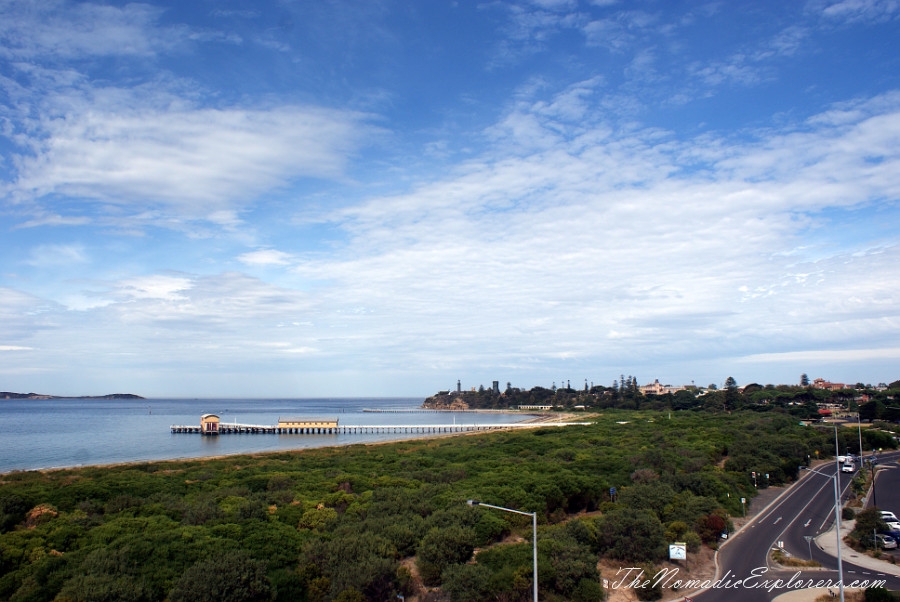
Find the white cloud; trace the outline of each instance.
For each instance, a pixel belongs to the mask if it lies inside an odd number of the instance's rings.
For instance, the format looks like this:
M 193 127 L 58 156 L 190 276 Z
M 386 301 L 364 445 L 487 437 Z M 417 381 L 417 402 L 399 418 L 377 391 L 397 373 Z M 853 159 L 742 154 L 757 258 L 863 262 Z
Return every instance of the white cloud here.
M 900 102 L 887 97 L 845 104 L 783 131 L 760 130 L 752 140 L 711 136 L 684 142 L 656 129 L 612 128 L 579 104 L 592 88 L 577 86 L 546 102 L 518 102 L 509 114 L 528 128 L 506 128 L 491 152 L 405 194 L 376 198 L 332 212 L 331 222 L 348 236 L 344 244 L 331 252 L 303 253 L 260 247 L 236 257 L 248 266 L 287 266 L 276 285 L 237 273 L 211 274 L 157 273 L 115 282 L 105 294 L 86 295 L 77 326 L 65 312 L 49 311 L 49 317 L 68 327 L 66 338 L 96 340 L 93 358 L 129 353 L 160 365 L 204 361 L 231 373 L 250 369 L 245 358 L 272 363 L 301 361 L 306 371 L 346 364 L 362 370 L 475 365 L 508 373 L 513 380 L 565 364 L 594 375 L 672 366 L 687 357 L 708 367 L 742 357 L 744 366 L 762 365 L 770 353 L 801 364 L 807 357 L 790 355 L 798 349 L 868 349 L 894 349 L 900 311 L 895 287 L 900 248 L 891 237 L 876 247 L 869 239 L 842 238 L 821 212 L 900 198 Z M 10 345 L 63 349 L 65 342 L 37 329 L 32 340 L 2 341 Z
M 56 193 L 140 210 L 161 205 L 181 216 L 235 225 L 234 207 L 251 204 L 259 194 L 303 177 L 342 179 L 347 161 L 372 132 L 363 122 L 362 114 L 313 107 L 285 106 L 268 109 L 206 109 L 176 108 L 169 110 L 154 108 L 132 110 L 82 106 L 81 110 L 40 123 L 40 132 L 43 138 L 33 155 L 19 157 L 18 177 L 12 190 L 17 196 L 39 198 Z
M 161 275 L 150 275 L 152 276 L 139 277 L 126 280 L 118 284 L 117 288 L 129 299 L 155 299 L 169 301 L 175 301 L 187 299 L 183 293 L 194 286 L 189 277 Z
M 522 106 L 517 119 L 529 122 L 529 130 L 511 128 L 503 142 L 512 154 L 470 163 L 454 176 L 422 187 L 406 195 L 375 199 L 334 215 L 354 237 L 345 254 L 299 265 L 295 271 L 306 278 L 334 283 L 332 307 L 366 308 L 366 320 L 354 323 L 358 333 L 388 320 L 397 325 L 393 339 L 418 344 L 418 355 L 436 360 L 441 353 L 494 360 L 501 354 L 511 366 L 553 357 L 586 358 L 619 354 L 621 362 L 675 357 L 703 349 L 712 356 L 732 355 L 740 348 L 777 348 L 806 340 L 829 340 L 841 345 L 885 339 L 897 331 L 898 300 L 892 286 L 900 260 L 897 245 L 867 252 L 851 241 L 803 250 L 800 243 L 816 232 L 815 214 L 822 210 L 899 197 L 900 105 L 885 114 L 864 114 L 854 122 L 784 133 L 762 132 L 757 144 L 725 140 L 679 142 L 653 131 L 615 133 L 602 127 L 566 142 L 543 128 L 557 126 Z M 700 158 L 705 169 L 682 171 L 682 160 Z M 850 281 L 858 294 L 849 299 L 844 293 Z M 542 135 L 554 138 L 553 144 L 534 144 Z M 876 164 L 863 159 L 874 151 L 880 158 Z

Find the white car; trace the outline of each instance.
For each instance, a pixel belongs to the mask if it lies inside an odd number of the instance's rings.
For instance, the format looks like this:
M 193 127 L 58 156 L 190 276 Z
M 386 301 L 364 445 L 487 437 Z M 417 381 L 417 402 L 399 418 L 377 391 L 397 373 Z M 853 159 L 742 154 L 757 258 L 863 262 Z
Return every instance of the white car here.
M 856 469 L 855 464 L 854 464 L 850 462 L 847 462 L 842 465 L 841 470 L 842 472 L 847 473 L 852 473 L 856 471 Z
M 899 546 L 896 541 L 893 537 L 887 535 L 879 534 L 876 537 L 876 541 L 879 547 L 883 549 L 895 549 Z
M 900 522 L 897 517 L 893 512 L 881 510 L 880 513 L 882 520 L 889 522 Z
M 895 521 L 885 520 L 887 526 L 889 531 L 895 531 L 900 532 L 900 522 Z

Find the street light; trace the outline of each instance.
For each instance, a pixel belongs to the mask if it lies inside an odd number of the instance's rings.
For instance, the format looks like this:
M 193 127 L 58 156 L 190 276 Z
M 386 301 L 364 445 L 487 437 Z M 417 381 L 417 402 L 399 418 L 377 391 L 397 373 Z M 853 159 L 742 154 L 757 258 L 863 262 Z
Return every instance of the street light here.
M 530 513 L 493 505 L 478 501 L 468 499 L 467 504 L 471 506 L 482 506 L 494 509 L 532 517 L 533 533 L 533 601 L 538 602 L 538 568 L 537 545 L 537 512 Z
M 804 466 L 799 466 L 799 470 L 804 470 L 834 480 L 834 494 L 835 504 L 834 508 L 835 516 L 835 525 L 837 544 L 837 557 L 839 577 L 840 602 L 845 602 L 841 546 L 841 513 L 839 488 L 840 466 L 837 457 L 839 454 L 837 432 L 837 426 L 834 427 L 835 436 L 836 454 L 836 471 L 834 475 L 828 475 Z
M 857 415 L 858 423 L 859 450 L 859 457 L 861 466 L 862 468 L 863 456 L 863 449 L 861 437 L 861 424 L 860 415 L 858 411 Z
M 800 465 L 800 469 L 823 476 L 834 481 L 835 511 L 835 524 L 837 544 L 837 556 L 840 585 L 840 601 L 844 602 L 843 576 L 841 551 L 840 514 L 840 502 L 838 482 L 839 472 L 834 475 L 828 475 Z

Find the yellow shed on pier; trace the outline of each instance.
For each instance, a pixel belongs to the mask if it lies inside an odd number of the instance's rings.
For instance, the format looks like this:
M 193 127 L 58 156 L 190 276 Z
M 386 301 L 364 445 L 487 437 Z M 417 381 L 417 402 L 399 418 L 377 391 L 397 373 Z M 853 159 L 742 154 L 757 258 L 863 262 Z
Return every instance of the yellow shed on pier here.
M 296 417 L 285 418 L 279 417 L 277 428 L 338 428 L 338 418 L 301 417 Z

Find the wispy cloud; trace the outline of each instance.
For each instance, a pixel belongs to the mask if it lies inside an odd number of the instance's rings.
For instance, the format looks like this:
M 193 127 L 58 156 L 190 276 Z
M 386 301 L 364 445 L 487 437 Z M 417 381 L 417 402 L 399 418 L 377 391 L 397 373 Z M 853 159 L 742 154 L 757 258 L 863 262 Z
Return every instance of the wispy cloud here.
M 291 264 L 291 255 L 274 249 L 263 249 L 256 251 L 250 252 L 243 254 L 238 257 L 238 261 L 245 264 L 253 266 L 258 266 L 275 265 L 282 266 Z
M 86 217 L 64 216 L 55 214 L 42 215 L 21 223 L 14 226 L 16 228 L 33 228 L 45 226 L 77 226 L 89 224 L 91 220 Z
M 203 219 L 234 207 L 252 204 L 261 192 L 278 188 L 301 177 L 343 179 L 347 163 L 360 146 L 368 141 L 373 133 L 362 114 L 313 107 L 287 106 L 266 109 L 217 109 L 189 108 L 132 110 L 84 106 L 81 110 L 35 126 L 43 139 L 32 154 L 19 156 L 19 175 L 11 192 L 19 198 L 39 199 L 51 194 L 64 194 L 90 201 L 132 208 L 134 212 L 161 206 L 186 217 Z
M 62 0 L 36 3 L 23 0 L 10 0 L 0 8 L 0 56 L 15 60 L 41 58 L 56 61 L 108 55 L 120 56 L 125 55 L 151 56 L 162 50 L 170 50 L 186 36 L 186 28 L 179 26 L 159 27 L 157 22 L 164 10 L 145 4 L 132 3 L 119 7 L 90 3 L 72 3 Z
M 871 349 L 812 350 L 790 352 L 753 355 L 742 358 L 738 361 L 757 363 L 772 362 L 784 362 L 816 364 L 846 362 L 857 362 L 872 360 L 900 359 L 900 348 L 887 348 L 882 347 Z
M 55 244 L 47 244 L 33 248 L 27 261 L 30 266 L 43 268 L 50 267 L 62 267 L 85 263 L 90 261 L 82 244 L 71 245 Z
M 861 22 L 876 23 L 894 19 L 900 16 L 900 3 L 895 0 L 815 0 L 810 3 L 810 8 L 821 13 L 826 19 L 847 23 L 857 23 Z

